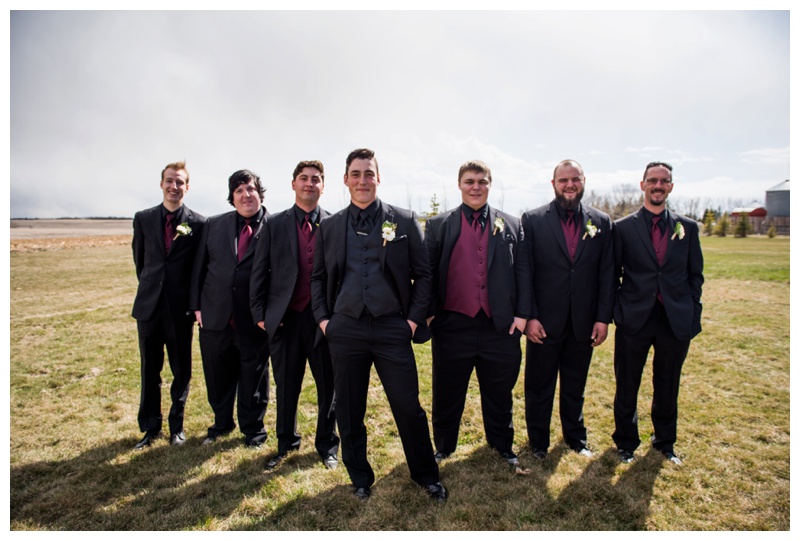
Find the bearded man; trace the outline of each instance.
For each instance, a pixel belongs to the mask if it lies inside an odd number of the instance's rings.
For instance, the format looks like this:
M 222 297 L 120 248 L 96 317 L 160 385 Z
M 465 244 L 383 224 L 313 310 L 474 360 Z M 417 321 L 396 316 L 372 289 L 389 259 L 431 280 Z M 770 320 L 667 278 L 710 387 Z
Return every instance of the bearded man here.
M 532 283 L 531 308 L 532 315 L 526 326 L 525 404 L 527 429 L 533 456 L 539 460 L 545 460 L 550 442 L 550 424 L 557 378 L 560 377 L 560 414 L 563 438 L 568 447 L 582 456 L 591 457 L 583 414 L 584 392 L 593 351 L 605 341 L 612 316 L 614 293 L 614 268 L 612 227 L 609 215 L 581 203 L 586 181 L 582 166 L 574 160 L 565 160 L 556 165 L 551 182 L 556 196 L 549 204 L 523 214 L 521 222 L 525 237 L 530 247 Z

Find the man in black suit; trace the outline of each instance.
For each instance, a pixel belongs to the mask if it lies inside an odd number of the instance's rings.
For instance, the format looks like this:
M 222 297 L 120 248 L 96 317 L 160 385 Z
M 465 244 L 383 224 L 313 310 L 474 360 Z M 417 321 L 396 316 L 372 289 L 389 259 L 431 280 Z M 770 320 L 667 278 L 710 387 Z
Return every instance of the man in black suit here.
M 663 162 L 651 162 L 646 167 L 640 187 L 644 194 L 644 205 L 639 211 L 616 221 L 614 225 L 614 244 L 616 273 L 620 281 L 614 308 L 614 321 L 616 325 L 614 361 L 616 381 L 616 391 L 614 403 L 615 429 L 613 436 L 621 461 L 627 464 L 634 459 L 634 452 L 640 443 L 638 428 L 637 398 L 643 370 L 650 348 L 654 349 L 653 368 L 653 399 L 651 413 L 654 430 L 651 445 L 673 463 L 680 465 L 683 461 L 673 452 L 677 434 L 678 396 L 681 370 L 692 339 L 701 331 L 703 261 L 697 222 L 667 210 L 667 198 L 673 189 L 672 166 Z
M 532 274 L 532 318 L 527 324 L 525 387 L 526 420 L 530 446 L 535 459 L 544 460 L 550 443 L 550 425 L 557 378 L 561 381 L 559 402 L 563 439 L 572 450 L 584 456 L 593 456 L 588 446 L 583 414 L 584 394 L 593 349 L 605 341 L 612 316 L 614 285 L 613 240 L 609 215 L 580 203 L 586 186 L 583 168 L 573 160 L 565 160 L 556 165 L 551 182 L 556 198 L 548 204 L 524 214 L 521 219 L 526 239 L 530 246 Z
M 413 212 L 386 204 L 376 198 L 380 177 L 374 151 L 358 148 L 347 157 L 344 182 L 350 190 L 351 202 L 348 207 L 321 222 L 317 236 L 311 283 L 312 307 L 315 319 L 328 340 L 333 362 L 337 420 L 342 440 L 342 458 L 355 488 L 354 493 L 361 500 L 369 497 L 375 475 L 367 458 L 367 432 L 364 424 L 371 367 L 374 363 L 394 416 L 412 478 L 436 500 L 444 501 L 448 494 L 439 480 L 439 472 L 432 448 L 426 414 L 420 405 L 417 368 L 411 341 L 424 342 L 430 337 L 425 319 L 431 284 L 431 274 L 421 229 Z
M 139 285 L 131 314 L 137 321 L 141 360 L 142 382 L 138 422 L 144 437 L 135 445 L 135 449 L 142 449 L 151 445 L 160 433 L 162 425 L 161 400 L 161 373 L 166 348 L 173 379 L 170 390 L 172 402 L 168 418 L 171 445 L 179 445 L 186 441 L 183 426 L 184 412 L 191 376 L 191 356 L 194 316 L 189 310 L 189 277 L 194 259 L 196 246 L 206 219 L 181 203 L 189 188 L 189 174 L 183 161 L 167 165 L 161 174 L 162 203 L 152 208 L 138 212 L 134 215 L 132 250 Z
M 433 392 L 432 421 L 437 463 L 443 461 L 455 451 L 470 378 L 474 368 L 480 388 L 486 442 L 512 467 L 520 462 L 512 449 L 514 434 L 512 418 L 513 402 L 512 392 L 518 378 L 521 361 L 520 340 L 530 313 L 530 271 L 524 236 L 518 219 L 491 207 L 487 203 L 492 181 L 490 168 L 484 163 L 476 160 L 462 164 L 457 177 L 462 196 L 462 205 L 432 218 L 427 222 L 425 236 L 433 278 L 433 291 L 429 309 L 433 359 Z
M 293 174 L 292 188 L 295 193 L 295 204 L 288 209 L 269 218 L 255 252 L 250 290 L 252 317 L 259 327 L 268 333 L 277 398 L 276 431 L 278 442 L 278 453 L 267 460 L 266 468 L 271 471 L 282 462 L 289 452 L 300 449 L 301 437 L 297 430 L 297 411 L 307 360 L 316 384 L 318 409 L 315 445 L 324 465 L 333 470 L 338 464 L 339 438 L 335 430 L 333 371 L 327 341 L 323 339 L 315 343 L 316 332 L 321 334 L 311 311 L 310 281 L 317 232 L 320 222 L 330 214 L 317 205 L 324 190 L 324 166 L 317 160 L 298 162 Z
M 211 444 L 219 437 L 232 431 L 236 426 L 233 418 L 234 402 L 237 402 L 237 418 L 247 446 L 257 448 L 263 445 L 266 439 L 264 420 L 268 399 L 268 345 L 266 333 L 254 323 L 250 309 L 250 278 L 253 265 L 253 256 L 268 213 L 262 206 L 265 191 L 257 175 L 247 170 L 240 170 L 230 175 L 228 201 L 236 210 L 212 217 L 208 220 L 199 244 L 191 281 L 192 286 L 190 304 L 200 326 L 200 346 L 209 402 L 215 418 L 202 445 Z

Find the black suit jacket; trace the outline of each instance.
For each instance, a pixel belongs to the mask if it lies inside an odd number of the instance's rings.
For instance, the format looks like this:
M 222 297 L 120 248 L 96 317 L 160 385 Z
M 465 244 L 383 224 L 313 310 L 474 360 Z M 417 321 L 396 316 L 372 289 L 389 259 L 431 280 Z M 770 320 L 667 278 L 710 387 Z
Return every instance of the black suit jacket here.
M 614 225 L 614 243 L 616 272 L 619 282 L 614 311 L 614 322 L 624 332 L 634 334 L 639 331 L 647 320 L 657 300 L 657 294 L 660 290 L 671 330 L 679 340 L 689 340 L 701 331 L 703 268 L 703 257 L 700 245 L 698 225 L 695 221 L 665 210 L 668 236 L 667 248 L 663 263 L 659 266 L 650 236 L 650 226 L 641 210 L 616 221 Z M 684 239 L 672 238 L 678 221 L 683 226 L 685 233 Z
M 237 261 L 237 213 L 235 210 L 209 218 L 200 241 L 191 278 L 191 291 L 190 306 L 192 310 L 202 311 L 203 327 L 209 330 L 222 330 L 226 328 L 233 317 L 237 330 L 253 330 L 254 326 L 250 311 L 250 278 L 256 247 L 267 216 L 266 209 L 259 223 L 252 224 L 253 236 L 247 251 L 241 261 Z
M 183 205 L 182 222 L 187 222 L 192 231 L 189 235 L 179 236 L 173 241 L 171 251 L 167 254 L 165 245 L 161 212 L 163 204 L 136 213 L 133 220 L 133 232 L 132 249 L 136 272 L 139 283 L 131 315 L 138 320 L 148 320 L 154 317 L 162 291 L 171 316 L 188 315 L 192 320 L 195 316 L 189 310 L 190 277 L 196 249 L 206 221 L 205 217 Z
M 510 215 L 490 207 L 488 214 L 488 273 L 489 303 L 493 320 L 498 331 L 506 333 L 516 317 L 528 319 L 531 313 L 530 298 L 531 283 L 528 251 L 528 245 L 518 219 Z M 425 235 L 433 277 L 433 286 L 431 302 L 428 311 L 429 316 L 435 315 L 444 307 L 447 291 L 447 277 L 452 250 L 461 232 L 462 212 L 460 206 L 428 219 Z M 503 228 L 495 233 L 498 218 L 504 222 Z
M 263 228 L 255 253 L 250 288 L 250 306 L 254 322 L 264 321 L 269 337 L 272 338 L 283 318 L 289 304 L 298 279 L 298 244 L 296 216 L 294 206 L 270 217 Z M 329 212 L 319 207 L 319 222 L 329 216 Z
M 590 341 L 594 322 L 610 323 L 612 319 L 615 287 L 613 249 L 612 222 L 607 214 L 586 205 L 581 205 L 578 242 L 575 252 L 574 263 L 570 258 L 556 202 L 553 202 L 523 214 L 521 220 L 526 239 L 530 246 L 532 277 L 532 318 L 540 321 L 549 339 L 558 340 L 567 332 L 572 331 L 577 339 Z M 597 229 L 594 237 L 590 237 L 586 232 L 589 220 Z M 567 329 L 567 323 L 571 313 L 572 329 Z
M 386 278 L 399 300 L 404 317 L 417 323 L 418 327 L 412 339 L 419 344 L 430 339 L 430 332 L 425 323 L 431 289 L 431 273 L 421 227 L 414 212 L 381 202 L 377 218 L 379 228 L 386 221 L 396 223 L 395 239 L 379 249 L 380 264 Z M 349 227 L 349 210 L 347 206 L 320 223 L 316 242 L 311 284 L 312 309 L 317 323 L 330 318 L 341 286 L 345 265 L 347 227 Z

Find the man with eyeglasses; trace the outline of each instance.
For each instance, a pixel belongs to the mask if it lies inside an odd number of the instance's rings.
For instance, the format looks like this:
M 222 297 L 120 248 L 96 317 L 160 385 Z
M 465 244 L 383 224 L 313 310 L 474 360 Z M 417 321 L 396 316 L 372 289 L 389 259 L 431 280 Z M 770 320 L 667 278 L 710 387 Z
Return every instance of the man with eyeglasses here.
M 616 274 L 620 281 L 614 311 L 614 321 L 616 325 L 614 359 L 616 382 L 616 393 L 614 403 L 615 429 L 613 436 L 621 462 L 628 463 L 634 461 L 634 452 L 640 443 L 638 428 L 637 397 L 643 371 L 650 348 L 654 349 L 653 368 L 653 399 L 651 411 L 654 432 L 651 445 L 675 465 L 683 464 L 673 449 L 676 440 L 680 373 L 692 339 L 701 331 L 703 261 L 697 222 L 667 210 L 667 199 L 673 188 L 671 164 L 661 162 L 652 162 L 647 165 L 640 186 L 644 194 L 643 207 L 638 211 L 615 222 L 613 231 Z

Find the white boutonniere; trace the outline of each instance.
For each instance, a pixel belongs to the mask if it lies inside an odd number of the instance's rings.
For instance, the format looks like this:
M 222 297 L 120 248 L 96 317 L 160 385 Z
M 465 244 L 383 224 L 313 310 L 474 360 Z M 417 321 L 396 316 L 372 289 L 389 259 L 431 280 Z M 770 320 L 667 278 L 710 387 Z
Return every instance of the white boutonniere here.
M 685 231 L 683 226 L 681 222 L 677 222 L 674 229 L 673 236 L 672 234 L 671 240 L 675 240 L 676 236 L 679 240 L 683 239 L 685 235 Z
M 601 231 L 594 224 L 593 226 L 591 219 L 588 219 L 585 228 L 585 232 L 582 238 L 584 241 L 587 237 L 594 238 Z
M 493 235 L 496 235 L 499 231 L 503 231 L 505 227 L 505 223 L 504 218 L 500 217 L 498 217 L 494 220 L 494 224 Z
M 188 223 L 189 222 L 184 222 L 176 227 L 176 233 L 172 240 L 176 240 L 180 236 L 186 236 L 192 234 L 192 230 Z
M 394 241 L 396 234 L 397 224 L 389 221 L 385 221 L 382 225 L 382 230 L 383 246 L 386 246 L 386 243 Z

